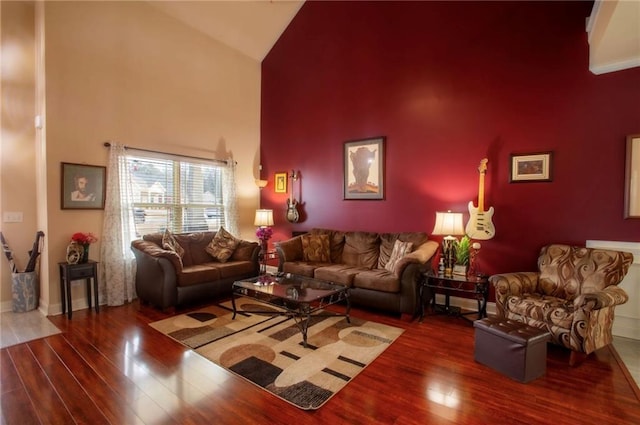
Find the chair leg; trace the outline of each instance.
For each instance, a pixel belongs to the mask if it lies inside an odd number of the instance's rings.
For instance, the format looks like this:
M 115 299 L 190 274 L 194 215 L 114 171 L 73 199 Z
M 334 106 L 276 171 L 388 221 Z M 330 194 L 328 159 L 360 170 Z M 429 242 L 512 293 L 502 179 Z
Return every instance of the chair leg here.
M 574 351 L 572 350 L 570 355 L 569 364 L 572 368 L 573 367 L 579 366 L 587 357 L 589 355 L 581 352 Z

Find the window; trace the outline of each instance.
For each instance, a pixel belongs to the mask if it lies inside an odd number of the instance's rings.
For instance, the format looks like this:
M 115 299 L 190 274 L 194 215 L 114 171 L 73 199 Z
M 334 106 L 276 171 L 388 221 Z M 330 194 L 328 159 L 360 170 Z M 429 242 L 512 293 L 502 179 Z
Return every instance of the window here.
M 128 203 L 133 210 L 136 237 L 149 233 L 162 232 L 167 229 L 175 233 L 210 230 L 217 231 L 220 226 L 226 226 L 225 207 L 223 196 L 223 186 L 225 165 L 217 162 L 162 155 L 126 155 L 126 167 L 130 177 L 130 199 Z

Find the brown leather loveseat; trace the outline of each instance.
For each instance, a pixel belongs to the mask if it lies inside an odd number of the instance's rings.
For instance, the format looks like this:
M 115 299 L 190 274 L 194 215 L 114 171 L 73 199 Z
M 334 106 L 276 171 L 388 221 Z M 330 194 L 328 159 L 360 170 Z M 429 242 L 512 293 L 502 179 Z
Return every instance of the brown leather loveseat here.
M 279 271 L 312 277 L 348 286 L 350 290 L 351 301 L 355 304 L 396 313 L 414 315 L 418 304 L 418 294 L 417 283 L 420 275 L 430 267 L 432 258 L 438 247 L 437 242 L 428 240 L 427 234 L 422 232 L 387 233 L 377 233 L 358 231 L 345 231 L 326 229 L 313 229 L 309 232 L 275 244 L 279 259 Z
M 137 296 L 141 301 L 162 309 L 166 309 L 196 301 L 201 301 L 231 294 L 231 288 L 234 281 L 258 275 L 259 271 L 258 255 L 260 250 L 258 243 L 236 239 L 221 228 L 218 232 L 209 231 L 184 234 L 169 234 L 170 242 L 167 241 L 167 232 L 144 235 L 142 239 L 132 241 L 131 248 L 136 258 L 137 271 L 135 280 Z M 212 252 L 210 246 L 217 233 L 226 234 L 225 247 L 222 256 L 214 257 L 220 252 Z

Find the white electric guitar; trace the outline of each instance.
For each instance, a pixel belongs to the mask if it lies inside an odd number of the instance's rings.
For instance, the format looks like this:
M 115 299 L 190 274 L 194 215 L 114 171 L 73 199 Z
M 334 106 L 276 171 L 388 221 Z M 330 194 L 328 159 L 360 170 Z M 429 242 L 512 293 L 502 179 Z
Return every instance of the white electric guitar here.
M 490 207 L 488 211 L 484 211 L 484 179 L 486 172 L 488 160 L 485 158 L 481 160 L 478 170 L 480 174 L 479 181 L 478 208 L 474 208 L 473 201 L 469 202 L 468 207 L 470 215 L 470 218 L 466 226 L 466 233 L 471 239 L 486 240 L 493 238 L 495 235 L 495 228 L 491 220 L 494 213 L 493 207 Z

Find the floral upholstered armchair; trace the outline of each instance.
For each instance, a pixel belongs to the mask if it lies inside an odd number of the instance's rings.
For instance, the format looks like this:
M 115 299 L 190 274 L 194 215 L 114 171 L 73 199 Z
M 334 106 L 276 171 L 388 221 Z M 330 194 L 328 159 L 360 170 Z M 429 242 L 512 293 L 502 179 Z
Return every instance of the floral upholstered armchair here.
M 509 273 L 490 276 L 490 281 L 495 287 L 498 314 L 508 319 L 526 323 L 531 326 L 548 330 L 551 334 L 552 341 L 571 350 L 570 365 L 576 365 L 590 353 L 612 342 L 612 329 L 615 306 L 629 301 L 625 291 L 617 286 L 627 273 L 633 260 L 632 253 L 555 244 L 542 247 L 538 260 L 538 272 Z

